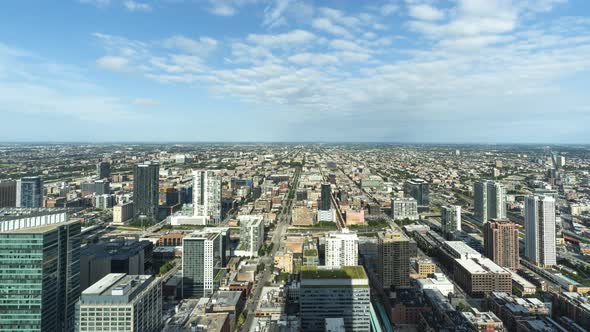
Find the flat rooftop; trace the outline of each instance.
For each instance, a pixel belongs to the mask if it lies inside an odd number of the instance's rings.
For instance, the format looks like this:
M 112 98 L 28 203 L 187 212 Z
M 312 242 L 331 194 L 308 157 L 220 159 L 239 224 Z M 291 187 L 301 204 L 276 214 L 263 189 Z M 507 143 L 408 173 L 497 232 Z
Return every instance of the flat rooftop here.
M 5 231 L 2 233 L 19 234 L 39 234 L 49 232 L 54 230 L 59 227 L 74 224 L 80 222 L 77 220 L 68 221 L 59 223 L 50 224 L 38 226 L 33 227 L 21 228 L 15 230 Z
M 350 266 L 348 267 L 342 267 L 339 269 L 323 269 L 315 267 L 302 267 L 301 274 L 301 279 L 367 279 L 366 272 L 362 266 Z
M 126 304 L 132 301 L 135 297 L 138 294 L 150 284 L 155 278 L 150 275 L 128 275 L 124 273 L 110 273 L 82 292 L 80 299 L 82 304 Z

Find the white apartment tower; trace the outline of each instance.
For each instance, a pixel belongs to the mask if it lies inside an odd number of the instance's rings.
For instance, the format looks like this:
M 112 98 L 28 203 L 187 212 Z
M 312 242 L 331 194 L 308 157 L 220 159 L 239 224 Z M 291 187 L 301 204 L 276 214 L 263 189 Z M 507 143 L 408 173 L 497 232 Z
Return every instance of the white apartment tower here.
M 555 199 L 548 196 L 526 196 L 525 201 L 525 256 L 531 261 L 540 266 L 546 267 L 556 265 L 556 239 L 555 228 L 556 221 L 555 210 Z
M 448 205 L 442 206 L 441 213 L 441 224 L 443 232 L 445 235 L 454 233 L 456 231 L 461 231 L 461 206 L 457 205 Z
M 213 170 L 199 170 L 193 172 L 194 179 L 193 188 L 193 201 L 194 217 L 202 220 L 201 224 L 218 224 L 221 220 L 221 213 L 222 181 L 221 177 L 217 176 Z
M 489 180 L 481 180 L 474 183 L 474 215 L 475 219 L 483 223 L 491 219 L 501 219 L 506 218 L 506 191 L 504 187 L 501 183 Z
M 325 240 L 325 266 L 332 268 L 340 268 L 344 266 L 358 266 L 358 237 L 356 233 L 350 233 L 346 228 L 339 232 L 329 233 Z

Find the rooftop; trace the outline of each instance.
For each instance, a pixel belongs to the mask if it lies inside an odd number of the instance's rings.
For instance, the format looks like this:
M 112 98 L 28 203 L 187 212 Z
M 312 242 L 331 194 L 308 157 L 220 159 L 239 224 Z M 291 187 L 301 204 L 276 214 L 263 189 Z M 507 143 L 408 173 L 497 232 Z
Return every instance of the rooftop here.
M 71 225 L 80 222 L 77 220 L 73 220 L 71 221 L 63 222 L 59 223 L 43 225 L 34 227 L 22 228 L 17 229 L 3 232 L 3 233 L 18 234 L 39 234 L 49 232 L 54 230 L 59 227 L 69 225 Z
M 301 274 L 301 279 L 367 279 L 367 276 L 363 267 L 361 266 L 350 266 L 346 267 L 342 267 L 339 269 L 325 269 L 314 267 L 302 267 Z
M 138 294 L 150 284 L 155 278 L 150 275 L 128 275 L 124 273 L 110 273 L 82 292 L 80 299 L 82 304 L 126 304 L 132 301 L 135 297 Z

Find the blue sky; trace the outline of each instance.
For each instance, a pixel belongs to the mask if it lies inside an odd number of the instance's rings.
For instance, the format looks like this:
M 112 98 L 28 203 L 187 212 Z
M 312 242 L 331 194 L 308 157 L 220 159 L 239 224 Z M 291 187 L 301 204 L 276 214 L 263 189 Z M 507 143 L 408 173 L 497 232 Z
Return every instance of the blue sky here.
M 583 0 L 423 0 L 372 1 L 240 0 L 153 0 L 66 0 L 62 1 L 4 1 L 0 17 L 0 141 L 330 141 L 590 143 L 590 2 Z

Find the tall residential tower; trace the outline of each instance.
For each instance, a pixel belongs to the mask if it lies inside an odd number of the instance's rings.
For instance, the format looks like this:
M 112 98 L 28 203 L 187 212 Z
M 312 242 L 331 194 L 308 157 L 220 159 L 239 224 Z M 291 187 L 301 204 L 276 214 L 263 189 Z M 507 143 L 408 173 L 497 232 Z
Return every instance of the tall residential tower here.
M 503 185 L 498 182 L 487 180 L 481 180 L 474 183 L 474 218 L 482 223 L 491 219 L 502 218 L 506 218 L 506 206 L 505 189 Z
M 548 196 L 526 196 L 525 201 L 525 256 L 531 261 L 539 266 L 548 267 L 556 264 L 556 236 L 555 225 L 556 221 L 555 208 L 555 199 Z

